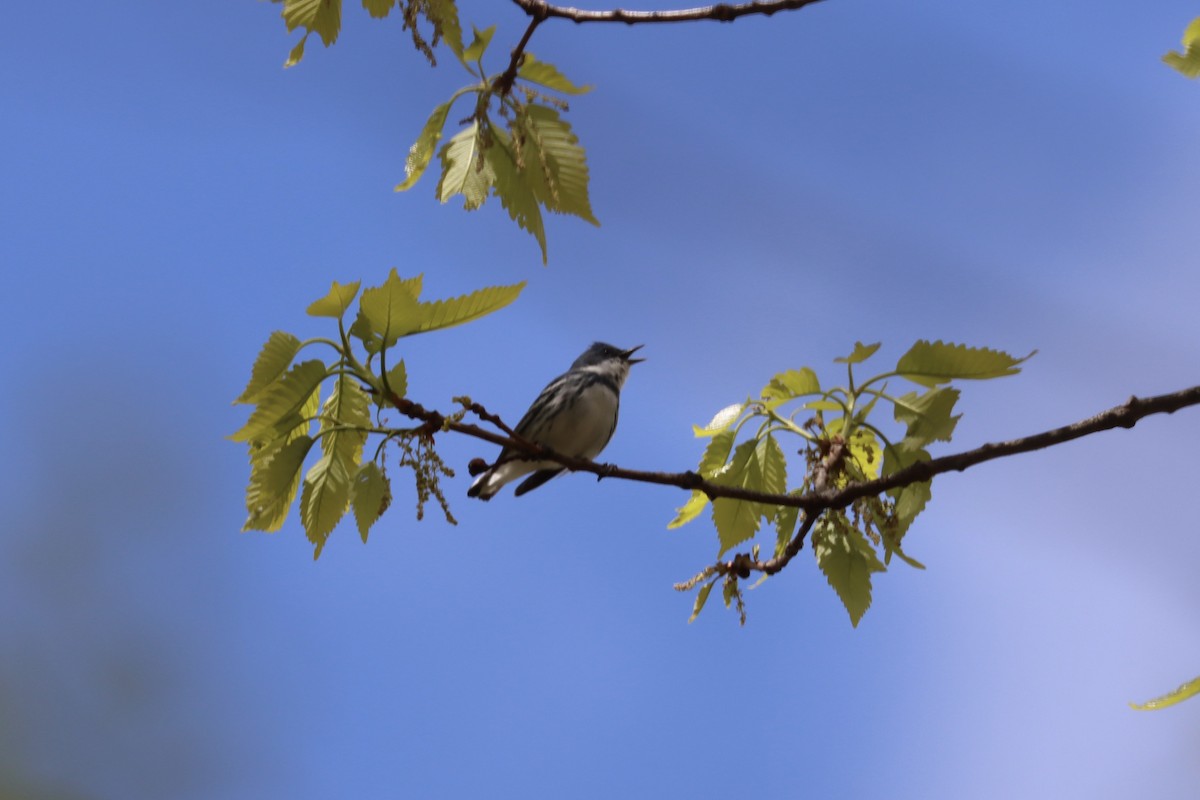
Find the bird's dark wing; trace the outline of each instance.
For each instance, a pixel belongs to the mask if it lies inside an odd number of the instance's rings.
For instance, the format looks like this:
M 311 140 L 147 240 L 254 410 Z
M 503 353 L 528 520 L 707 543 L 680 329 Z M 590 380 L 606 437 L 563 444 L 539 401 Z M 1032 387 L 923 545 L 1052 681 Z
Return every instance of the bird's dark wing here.
M 565 467 L 542 470 L 535 472 L 529 477 L 519 484 L 514 493 L 514 496 L 520 496 L 541 486 L 558 475 L 565 471 Z

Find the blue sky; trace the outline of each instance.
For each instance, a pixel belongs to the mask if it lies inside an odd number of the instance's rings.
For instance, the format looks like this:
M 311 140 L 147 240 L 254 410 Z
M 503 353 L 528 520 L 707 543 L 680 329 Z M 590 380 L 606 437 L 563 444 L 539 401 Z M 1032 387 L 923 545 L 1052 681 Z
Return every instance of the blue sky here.
M 1141 715 L 1126 708 L 1199 673 L 1193 455 L 1200 419 L 1194 410 L 940 480 L 906 547 L 930 569 L 895 568 L 875 581 L 875 604 L 856 631 L 807 553 L 750 597 L 747 627 L 714 603 L 689 627 L 690 600 L 669 588 L 714 559 L 716 537 L 707 521 L 666 531 L 682 492 L 568 476 L 525 498 L 468 503 L 465 462 L 488 448 L 447 439 L 442 452 L 461 473 L 448 487 L 460 525 L 412 519 L 412 490 L 404 487 L 367 546 L 344 524 L 316 563 L 295 518 L 278 535 L 242 534 L 245 452 L 226 440 L 246 411 L 230 405 L 269 331 L 327 332 L 302 312 L 331 282 L 423 273 L 431 297 L 527 279 L 518 303 L 479 323 L 411 341 L 406 354 L 413 396 L 436 407 L 465 392 L 511 419 L 593 339 L 647 348 L 624 393 L 621 426 L 604 459 L 644 469 L 688 469 L 701 451 L 689 428 L 783 369 L 809 365 L 836 380 L 831 361 L 859 341 L 885 341 L 880 368 L 920 337 L 1040 353 L 1017 378 L 965 388 L 956 445 L 963 448 L 1071 422 L 1126 399 L 1195 385 L 1200 358 L 1195 187 L 1200 183 L 1200 88 L 1158 62 L 1200 7 L 1188 2 L 851 3 L 832 0 L 798 13 L 722 24 L 632 29 L 547 22 L 529 48 L 596 92 L 574 101 L 570 117 L 588 151 L 598 229 L 563 217 L 549 220 L 550 267 L 495 202 L 471 215 L 433 200 L 433 179 L 396 196 L 405 154 L 431 108 L 464 82 L 455 64 L 430 71 L 394 20 L 374 23 L 348 1 L 341 41 L 282 71 L 291 37 L 269 3 L 24 3 L 12 11 L 0 60 L 0 257 L 9 291 L 0 410 L 9 422 L 0 489 L 0 784 L 82 798 L 575 797 L 754 794 L 763 798 L 1193 797 L 1200 776 L 1194 706 Z M 462 2 L 463 19 L 498 26 L 497 55 L 519 38 L 524 19 L 505 3 Z

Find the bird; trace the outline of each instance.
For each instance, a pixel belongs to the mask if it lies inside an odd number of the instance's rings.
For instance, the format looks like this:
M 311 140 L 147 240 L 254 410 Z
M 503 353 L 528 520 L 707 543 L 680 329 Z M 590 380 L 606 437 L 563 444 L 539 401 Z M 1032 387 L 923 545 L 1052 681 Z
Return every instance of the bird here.
M 557 377 L 544 388 L 514 429 L 516 436 L 545 447 L 561 455 L 591 460 L 598 456 L 611 439 L 617 425 L 620 391 L 628 376 L 631 366 L 645 360 L 632 357 L 643 345 L 624 350 L 602 342 L 595 342 L 574 361 L 568 371 Z M 514 496 L 522 496 L 567 470 L 557 462 L 530 459 L 511 446 L 505 446 L 496 461 L 479 475 L 468 490 L 468 496 L 488 501 L 508 483 L 522 476 L 530 475 L 516 487 Z

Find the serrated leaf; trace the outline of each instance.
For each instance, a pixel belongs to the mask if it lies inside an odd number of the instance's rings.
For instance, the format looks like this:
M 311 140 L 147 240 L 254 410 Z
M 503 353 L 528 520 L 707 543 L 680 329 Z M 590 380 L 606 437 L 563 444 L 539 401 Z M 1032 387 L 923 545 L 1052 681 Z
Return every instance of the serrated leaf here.
M 882 460 L 882 449 L 875 434 L 869 429 L 860 427 L 855 429 L 848 442 L 848 451 L 853 463 L 861 474 L 855 480 L 872 480 L 879 476 Z
M 456 6 L 454 0 L 425 0 L 421 8 L 434 27 L 436 33 L 451 51 L 461 60 L 463 51 L 461 26 L 459 20 Z
M 792 537 L 796 530 L 800 509 L 796 507 L 786 506 L 780 506 L 776 508 L 774 523 L 776 527 L 777 539 L 774 555 L 778 557 L 782 555 L 791 541 Z
M 1200 17 L 1196 17 L 1187 27 L 1182 38 L 1183 53 L 1172 51 L 1163 56 L 1162 60 L 1170 66 L 1189 78 L 1195 78 L 1200 76 Z
M 402 398 L 407 395 L 407 376 L 405 363 L 402 359 L 400 362 L 389 369 L 387 373 L 387 387 L 397 396 Z M 381 397 L 377 397 L 376 402 L 381 407 L 385 407 L 391 404 Z
M 703 492 L 696 490 L 692 494 L 688 501 L 681 507 L 677 509 L 677 515 L 672 521 L 668 523 L 667 528 L 672 529 L 678 528 L 695 519 L 704 509 L 708 503 L 708 498 Z
M 468 64 L 478 61 L 484 54 L 496 30 L 496 26 L 493 25 L 482 31 L 473 27 L 474 37 L 472 43 L 462 51 L 461 58 L 464 64 Z
M 348 509 L 351 489 L 351 478 L 343 461 L 328 453 L 317 461 L 305 476 L 300 504 L 302 522 L 309 540 L 315 545 L 314 560 L 318 558 L 329 535 Z
M 353 480 L 352 505 L 358 529 L 363 543 L 367 542 L 369 530 L 390 504 L 391 498 L 390 481 L 374 461 L 369 461 L 361 465 Z
M 772 494 L 785 494 L 787 489 L 786 464 L 786 458 L 781 447 L 773 436 L 768 435 L 759 440 L 755 455 L 759 462 L 761 475 L 760 490 Z M 763 509 L 769 519 L 774 516 L 774 508 Z
M 395 4 L 397 0 L 362 0 L 363 8 L 367 10 L 368 14 L 373 18 L 379 19 L 386 18 Z
M 280 379 L 274 382 L 255 397 L 256 407 L 246 424 L 229 438 L 235 441 L 249 442 L 262 439 L 279 423 L 302 407 L 326 376 L 326 367 L 320 360 L 309 360 L 293 367 Z
M 246 494 L 247 519 L 242 530 L 276 531 L 282 526 L 298 488 L 302 463 L 314 441 L 311 437 L 302 434 L 289 440 L 283 439 L 252 450 L 252 468 Z
M 253 364 L 251 378 L 244 390 L 234 402 L 236 404 L 253 402 L 256 395 L 283 375 L 300 349 L 301 343 L 297 337 L 283 331 L 276 331 L 271 333 Z
M 411 147 L 405 162 L 405 180 L 395 187 L 395 191 L 404 191 L 412 187 L 424 173 L 441 139 L 451 103 L 447 102 L 437 106 L 426 122 L 417 139 Z
M 594 225 L 600 225 L 592 210 L 588 193 L 589 175 L 585 153 L 571 127 L 554 108 L 532 103 L 522 107 L 514 122 L 514 135 L 518 133 L 522 149 L 521 174 L 541 205 L 551 212 L 575 215 Z
M 931 499 L 931 481 L 924 481 L 889 490 L 886 494 L 895 501 L 895 527 L 887 532 L 885 539 L 889 539 L 894 549 L 898 549 L 901 540 L 915 519 Z M 881 475 L 887 477 L 917 462 L 930 460 L 930 454 L 923 449 L 909 450 L 898 448 L 889 448 L 885 450 Z
M 513 156 L 511 136 L 499 129 L 492 129 L 496 141 L 486 152 L 486 158 L 494 180 L 492 188 L 511 218 L 523 229 L 532 234 L 537 241 L 541 251 L 543 265 L 547 262 L 547 250 L 543 219 L 537 198 L 518 168 Z
M 289 32 L 303 26 L 307 32 L 302 40 L 292 50 L 284 67 L 293 66 L 302 59 L 304 52 L 304 44 L 308 34 L 314 32 L 319 35 L 324 45 L 328 47 L 335 42 L 340 30 L 342 0 L 283 0 L 283 8 L 281 14 Z
M 712 478 L 714 483 L 781 495 L 786 489 L 786 460 L 779 445 L 771 435 L 758 440 L 748 440 L 737 447 L 730 467 Z M 760 517 L 773 515 L 774 509 L 755 502 L 729 498 L 718 498 L 713 501 L 712 517 L 718 533 L 720 545 L 719 555 L 754 536 L 758 530 Z
M 839 596 L 851 619 L 852 624 L 855 628 L 871 604 L 871 573 L 885 571 L 885 566 L 881 563 L 866 537 L 853 526 L 830 523 L 823 519 L 818 525 L 818 535 L 814 536 L 813 548 L 817 561 L 829 584 Z
M 307 309 L 307 313 L 311 316 L 341 319 L 345 312 L 356 296 L 360 285 L 360 281 L 351 282 L 343 285 L 334 281 L 328 294 L 322 298 L 312 303 Z
M 722 471 L 732 451 L 737 431 L 728 429 L 713 437 L 706 447 L 698 466 L 698 473 L 707 478 L 710 478 Z
M 443 146 L 439 154 L 442 165 L 442 174 L 436 190 L 436 196 L 442 204 L 460 193 L 464 198 L 464 208 L 469 211 L 478 208 L 486 201 L 489 191 L 497 179 L 491 154 L 498 148 L 494 145 L 484 148 L 483 132 L 477 121 L 472 121 L 469 126 L 461 131 Z
M 1165 695 L 1153 699 L 1142 704 L 1129 703 L 1134 710 L 1156 710 L 1168 707 L 1200 694 L 1200 677 L 1197 677 Z
M 367 435 L 365 431 L 347 430 L 336 430 L 346 426 L 367 428 L 371 426 L 369 398 L 356 381 L 343 374 L 335 381 L 333 389 L 323 409 L 320 426 L 322 451 L 341 460 L 349 473 L 357 467 Z
M 787 401 L 797 397 L 816 393 L 820 391 L 819 381 L 815 372 L 810 368 L 805 367 L 799 370 L 789 370 L 776 374 L 763 389 L 761 394 L 764 399 L 769 400 Z
M 545 87 L 564 94 L 577 95 L 583 94 L 591 91 L 593 87 L 589 85 L 580 86 L 573 83 L 563 75 L 552 64 L 536 59 L 532 53 L 526 52 L 517 74 L 519 78 Z
M 710 437 L 725 431 L 739 418 L 747 404 L 743 402 L 727 406 L 716 413 L 705 427 L 693 426 L 694 435 L 699 438 Z
M 692 613 L 688 620 L 689 624 L 697 619 L 707 601 L 710 594 L 715 583 L 715 581 L 707 584 L 700 588 L 697 594 Z
M 849 356 L 835 358 L 833 362 L 838 363 L 854 364 L 863 362 L 873 355 L 880 348 L 881 343 L 874 343 L 869 345 L 865 345 L 857 340 L 853 351 Z
M 949 441 L 961 416 L 951 414 L 960 394 L 958 389 L 949 387 L 931 389 L 919 395 L 915 392 L 910 392 L 895 399 L 894 416 L 896 421 L 906 424 L 907 428 L 904 444 L 906 449 L 921 448 L 934 441 Z
M 1036 350 L 1022 358 L 1016 358 L 1004 352 L 985 348 L 974 348 L 960 345 L 920 340 L 897 362 L 896 372 L 904 378 L 927 387 L 931 387 L 957 379 L 983 380 L 1006 376 L 1019 372 L 1018 365 L 1035 355 Z
M 385 348 L 391 347 L 399 338 L 412 332 L 420 324 L 422 313 L 414 288 L 413 282 L 400 279 L 394 267 L 382 286 L 364 290 L 359 305 L 359 317 L 351 331 L 365 340 L 364 333 L 379 340 L 378 344 Z M 415 291 L 419 294 L 419 285 Z
M 421 324 L 411 333 L 418 333 L 443 329 L 473 321 L 496 311 L 512 303 L 519 295 L 527 283 L 523 281 L 517 284 L 487 287 L 458 297 L 421 304 L 422 317 Z

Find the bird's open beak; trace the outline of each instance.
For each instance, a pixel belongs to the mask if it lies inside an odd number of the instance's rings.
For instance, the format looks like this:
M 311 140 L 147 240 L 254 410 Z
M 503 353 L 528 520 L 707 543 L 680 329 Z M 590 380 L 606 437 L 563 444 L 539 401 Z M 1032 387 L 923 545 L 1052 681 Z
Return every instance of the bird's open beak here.
M 645 345 L 638 345 L 622 353 L 623 358 L 630 364 L 639 363 L 645 361 L 645 359 L 639 358 L 631 358 L 632 354 L 641 349 Z

